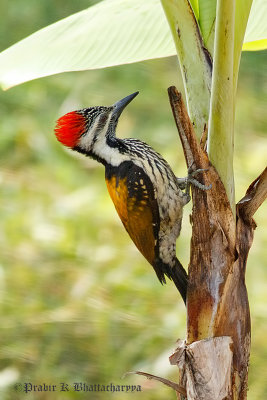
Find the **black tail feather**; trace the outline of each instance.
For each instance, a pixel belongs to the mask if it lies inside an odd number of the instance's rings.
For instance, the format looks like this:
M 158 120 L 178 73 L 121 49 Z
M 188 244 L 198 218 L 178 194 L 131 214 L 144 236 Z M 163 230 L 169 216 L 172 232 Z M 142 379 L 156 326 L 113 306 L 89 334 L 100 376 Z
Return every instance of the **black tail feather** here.
M 188 277 L 186 272 L 182 265 L 176 257 L 176 259 L 175 266 L 171 268 L 171 277 L 170 277 L 173 281 L 175 285 L 180 293 L 183 299 L 185 304 L 186 304 L 187 287 L 188 283 Z
M 162 284 L 166 284 L 165 276 L 163 275 L 166 275 L 169 279 L 173 281 L 176 287 L 180 293 L 182 297 L 185 304 L 186 304 L 186 298 L 188 281 L 188 277 L 186 272 L 182 265 L 176 257 L 175 264 L 172 268 L 170 265 L 160 262 L 153 266 L 158 277 L 158 278 Z

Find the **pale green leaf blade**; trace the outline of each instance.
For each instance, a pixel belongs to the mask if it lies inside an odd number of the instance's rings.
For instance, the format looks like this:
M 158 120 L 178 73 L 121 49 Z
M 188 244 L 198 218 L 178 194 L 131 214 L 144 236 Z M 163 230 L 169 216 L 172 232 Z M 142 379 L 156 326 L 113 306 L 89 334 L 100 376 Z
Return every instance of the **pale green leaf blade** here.
M 237 85 L 238 75 L 240 59 L 241 55 L 242 47 L 244 41 L 244 37 L 248 22 L 248 19 L 250 14 L 252 2 L 254 0 L 236 0 L 235 21 L 234 44 L 234 53 L 233 76 L 233 89 L 235 92 Z
M 190 0 L 190 3 L 192 8 L 194 12 L 194 14 L 197 20 L 199 19 L 199 0 Z
M 243 50 L 262 50 L 267 48 L 267 0 L 254 0 L 252 4 L 251 10 L 245 35 L 244 41 Z
M 261 39 L 263 40 L 258 40 L 244 43 L 243 46 L 243 51 L 255 51 L 266 50 L 267 48 L 267 39 Z
M 213 54 L 214 38 L 215 27 L 216 9 L 216 5 L 217 1 L 215 0 L 199 0 L 199 24 L 205 46 L 209 50 L 210 54 Z
M 37 78 L 68 71 L 94 69 L 116 65 L 131 63 L 148 59 L 164 57 L 176 54 L 175 47 L 159 0 L 106 0 L 98 4 L 64 19 L 41 30 L 12 46 L 0 54 L 0 83 L 4 89 Z
M 37 32 L 0 53 L 0 84 L 4 89 L 34 79 L 63 72 L 94 69 L 135 62 L 143 60 L 171 56 L 177 53 L 159 0 L 106 0 L 90 8 L 64 19 Z M 254 0 L 256 17 L 250 18 L 245 39 L 244 49 L 266 48 L 267 33 L 266 28 L 266 0 Z M 203 10 L 201 11 L 202 29 L 208 33 L 209 20 Z M 195 10 L 200 6 L 198 0 L 192 0 Z M 213 39 L 206 45 L 211 51 Z M 254 19 L 258 21 L 254 24 Z

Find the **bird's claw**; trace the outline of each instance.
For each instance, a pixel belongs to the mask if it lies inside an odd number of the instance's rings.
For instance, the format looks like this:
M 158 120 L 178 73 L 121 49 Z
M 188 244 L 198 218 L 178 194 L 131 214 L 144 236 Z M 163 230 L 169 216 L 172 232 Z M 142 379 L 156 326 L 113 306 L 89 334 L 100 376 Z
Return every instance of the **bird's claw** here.
M 189 194 L 190 184 L 202 190 L 207 190 L 211 189 L 212 185 L 207 186 L 203 184 L 202 184 L 196 179 L 193 177 L 196 175 L 200 172 L 203 172 L 209 170 L 207 169 L 198 169 L 194 171 L 190 171 L 190 167 L 188 170 L 188 176 L 184 178 L 178 178 L 177 176 L 178 185 L 181 190 L 184 190 L 185 188 L 185 193 L 188 194 Z

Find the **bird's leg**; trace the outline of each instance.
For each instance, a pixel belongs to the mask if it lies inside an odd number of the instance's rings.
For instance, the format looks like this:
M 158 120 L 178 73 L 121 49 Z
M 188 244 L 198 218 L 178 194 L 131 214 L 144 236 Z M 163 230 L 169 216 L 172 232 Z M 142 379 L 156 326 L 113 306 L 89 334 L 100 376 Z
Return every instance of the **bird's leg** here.
M 181 190 L 184 190 L 185 188 L 185 194 L 189 195 L 190 189 L 190 185 L 193 185 L 198 188 L 202 190 L 209 190 L 212 186 L 211 184 L 208 186 L 202 184 L 196 179 L 193 177 L 196 175 L 200 172 L 206 171 L 208 169 L 198 169 L 194 171 L 191 171 L 189 167 L 188 172 L 188 176 L 184 178 L 181 178 L 177 177 L 178 185 Z

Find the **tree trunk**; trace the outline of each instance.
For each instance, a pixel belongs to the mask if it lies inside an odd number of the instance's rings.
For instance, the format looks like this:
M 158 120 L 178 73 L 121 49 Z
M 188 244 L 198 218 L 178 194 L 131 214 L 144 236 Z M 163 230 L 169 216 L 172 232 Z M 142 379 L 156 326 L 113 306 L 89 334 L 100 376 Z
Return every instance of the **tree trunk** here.
M 254 230 L 256 225 L 252 218 L 253 214 L 266 197 L 266 171 L 249 187 L 246 197 L 238 203 L 236 220 L 233 216 L 229 202 L 223 185 L 215 169 L 211 164 L 204 149 L 205 143 L 199 144 L 197 140 L 180 93 L 172 86 L 169 90 L 170 101 L 184 151 L 188 167 L 193 170 L 200 169 L 207 169 L 202 174 L 203 184 L 207 185 L 212 184 L 212 189 L 205 191 L 192 187 L 193 208 L 191 221 L 192 225 L 191 254 L 189 268 L 189 283 L 187 297 L 187 343 L 179 342 L 177 350 L 170 358 L 171 364 L 177 364 L 180 370 L 181 384 L 186 390 L 187 398 L 191 400 L 203 399 L 209 400 L 235 399 L 242 400 L 247 398 L 248 367 L 250 351 L 251 331 L 249 306 L 245 282 L 245 272 L 248 253 L 252 243 Z M 178 395 L 183 399 L 184 395 Z

